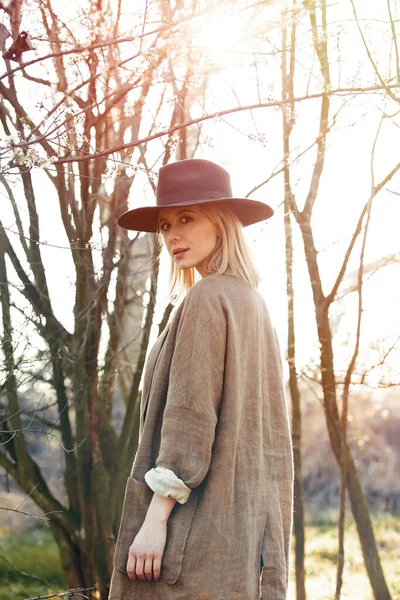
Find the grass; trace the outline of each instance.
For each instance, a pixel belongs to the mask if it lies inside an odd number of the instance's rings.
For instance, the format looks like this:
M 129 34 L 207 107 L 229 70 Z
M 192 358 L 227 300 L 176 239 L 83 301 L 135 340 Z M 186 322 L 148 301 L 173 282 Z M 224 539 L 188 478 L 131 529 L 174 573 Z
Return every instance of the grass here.
M 47 526 L 39 523 L 32 528 L 22 533 L 0 531 L 0 557 L 5 557 L 12 565 L 0 558 L 0 600 L 21 600 L 50 593 L 66 591 L 66 585 L 59 561 L 58 549 Z M 337 533 L 336 518 L 332 515 L 323 515 L 307 522 L 306 531 L 306 585 L 309 600 L 333 600 L 336 575 Z M 400 600 L 400 517 L 388 516 L 374 517 L 374 529 L 387 582 L 390 588 L 393 600 Z M 350 521 L 346 523 L 344 580 L 342 600 L 374 600 L 368 581 L 354 523 Z M 294 600 L 294 569 L 292 568 L 290 588 L 288 600 Z M 17 571 L 22 571 L 47 580 L 49 584 L 29 578 Z
M 19 600 L 61 591 L 66 589 L 64 576 L 60 565 L 58 549 L 49 528 L 42 524 L 37 524 L 33 528 L 17 533 L 0 531 L 0 600 Z M 21 572 L 47 580 L 48 584 L 22 574 Z
M 333 600 L 336 583 L 337 551 L 337 520 L 329 516 L 323 517 L 307 522 L 306 533 L 306 583 L 307 595 L 310 600 Z M 383 515 L 373 518 L 374 530 L 387 584 L 392 595 L 392 600 L 400 600 L 400 516 Z M 342 600 L 374 600 L 365 568 L 354 521 L 347 521 L 345 529 L 345 563 L 343 579 Z M 289 600 L 295 600 L 294 572 L 292 568 Z

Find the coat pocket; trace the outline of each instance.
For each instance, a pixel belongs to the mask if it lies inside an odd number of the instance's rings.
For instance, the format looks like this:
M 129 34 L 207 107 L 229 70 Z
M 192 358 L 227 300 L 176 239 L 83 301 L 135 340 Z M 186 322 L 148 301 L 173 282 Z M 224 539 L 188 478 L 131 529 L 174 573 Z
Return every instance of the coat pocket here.
M 130 476 L 128 478 L 120 524 L 114 556 L 114 566 L 120 571 L 126 573 L 126 567 L 128 559 L 129 548 L 141 527 L 147 512 L 153 493 L 146 483 L 142 483 Z M 167 540 L 162 560 L 160 580 L 171 585 L 176 582 L 180 574 L 185 548 L 197 502 L 197 489 L 191 491 L 191 493 L 187 502 L 183 505 L 176 503 L 168 520 L 167 529 Z

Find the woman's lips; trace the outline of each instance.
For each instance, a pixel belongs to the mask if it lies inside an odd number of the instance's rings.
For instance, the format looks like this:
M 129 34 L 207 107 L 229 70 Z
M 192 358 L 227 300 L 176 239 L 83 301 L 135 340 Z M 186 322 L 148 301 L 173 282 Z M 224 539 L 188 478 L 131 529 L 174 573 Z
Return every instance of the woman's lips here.
M 174 254 L 174 258 L 177 258 L 178 259 L 183 257 L 187 251 L 189 249 L 184 249 L 186 250 L 183 250 Z

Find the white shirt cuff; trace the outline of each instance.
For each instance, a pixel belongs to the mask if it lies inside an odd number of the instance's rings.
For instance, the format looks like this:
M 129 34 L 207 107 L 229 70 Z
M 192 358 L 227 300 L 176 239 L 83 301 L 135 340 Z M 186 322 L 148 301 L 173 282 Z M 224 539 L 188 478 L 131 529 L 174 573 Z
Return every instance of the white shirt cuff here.
M 164 467 L 155 467 L 147 472 L 144 477 L 147 484 L 152 490 L 154 492 L 162 496 L 174 498 L 176 500 L 181 504 L 186 503 L 192 490 L 186 486 L 182 480 L 177 477 L 173 471 Z

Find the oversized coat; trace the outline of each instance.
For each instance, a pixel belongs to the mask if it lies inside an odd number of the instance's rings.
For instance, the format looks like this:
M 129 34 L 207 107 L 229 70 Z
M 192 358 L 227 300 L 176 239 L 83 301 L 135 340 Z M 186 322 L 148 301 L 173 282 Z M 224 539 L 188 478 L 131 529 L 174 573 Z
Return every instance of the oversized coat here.
M 109 600 L 257 600 L 285 600 L 287 591 L 290 536 L 291 532 L 293 470 L 291 440 L 283 385 L 281 360 L 276 336 L 263 298 L 251 285 L 230 275 L 208 275 L 190 289 L 171 321 L 151 350 L 145 371 L 141 405 L 139 446 L 127 484 L 115 553 Z M 175 504 L 167 524 L 167 541 L 162 561 L 161 576 L 158 582 L 131 580 L 126 573 L 129 547 L 141 527 L 153 493 L 144 480 L 145 473 L 156 465 L 171 469 L 192 491 L 186 504 Z

